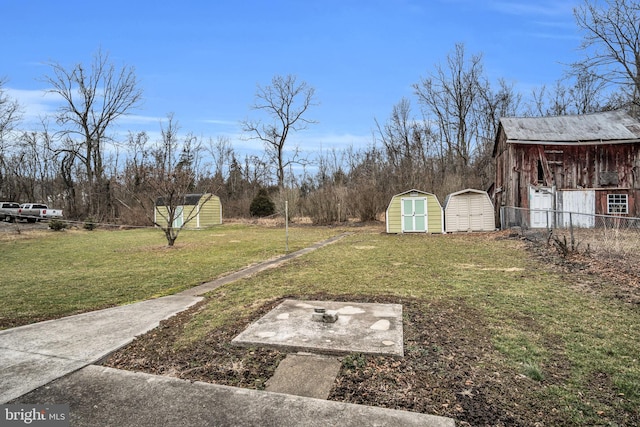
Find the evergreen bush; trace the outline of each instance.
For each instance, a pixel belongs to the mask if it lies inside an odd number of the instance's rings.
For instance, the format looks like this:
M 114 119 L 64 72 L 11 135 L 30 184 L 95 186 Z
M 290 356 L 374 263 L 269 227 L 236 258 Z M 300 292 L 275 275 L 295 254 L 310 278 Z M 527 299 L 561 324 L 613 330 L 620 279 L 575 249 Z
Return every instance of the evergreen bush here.
M 275 214 L 275 205 L 267 193 L 266 189 L 260 189 L 257 194 L 252 201 L 250 207 L 250 213 L 252 216 L 263 217 L 269 216 Z

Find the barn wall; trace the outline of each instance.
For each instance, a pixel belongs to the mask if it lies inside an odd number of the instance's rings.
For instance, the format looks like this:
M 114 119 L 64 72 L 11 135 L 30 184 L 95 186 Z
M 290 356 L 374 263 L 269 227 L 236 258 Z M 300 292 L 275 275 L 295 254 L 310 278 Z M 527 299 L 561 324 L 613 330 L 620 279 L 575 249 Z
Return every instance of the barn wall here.
M 627 194 L 628 198 L 629 215 L 620 215 L 623 216 L 640 217 L 640 204 L 639 202 L 640 190 L 624 189 L 602 189 L 595 192 L 596 195 L 595 200 L 596 204 L 595 208 L 596 214 L 603 215 L 609 215 L 607 207 L 608 203 L 608 194 Z
M 609 188 L 613 189 L 622 188 L 636 189 L 640 187 L 635 171 L 640 169 L 640 160 L 637 146 L 633 144 L 579 145 L 541 145 L 507 144 L 506 148 L 496 157 L 497 166 L 496 187 L 501 187 L 502 193 L 496 199 L 497 205 L 512 206 L 528 208 L 528 186 L 555 186 L 558 190 L 582 188 L 605 189 Z

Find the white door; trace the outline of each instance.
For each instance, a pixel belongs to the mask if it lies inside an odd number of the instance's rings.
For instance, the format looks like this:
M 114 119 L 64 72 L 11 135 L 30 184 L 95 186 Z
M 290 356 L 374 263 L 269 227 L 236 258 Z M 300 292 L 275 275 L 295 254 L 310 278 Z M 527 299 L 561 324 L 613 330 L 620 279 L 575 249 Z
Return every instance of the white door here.
M 596 202 L 594 190 L 568 190 L 566 191 L 558 191 L 558 205 L 557 210 L 562 212 L 559 213 L 561 225 L 567 228 L 571 226 L 585 228 L 591 228 L 595 227 L 595 206 Z
M 182 206 L 178 206 L 176 207 L 175 216 L 172 226 L 173 228 L 178 229 L 182 227 L 184 219 L 183 218 L 183 213 L 184 207 Z
M 455 219 L 456 225 L 454 231 L 469 231 L 471 226 L 470 221 L 470 211 L 469 198 L 465 195 L 458 195 L 453 205 L 456 211 L 456 215 Z
M 402 226 L 403 232 L 426 232 L 427 228 L 427 207 L 426 198 L 404 198 L 401 200 L 402 206 Z
M 554 194 L 554 187 L 535 187 L 531 186 L 529 194 L 530 210 L 530 228 L 546 228 L 553 227 L 554 220 L 553 219 L 554 214 L 553 210 Z

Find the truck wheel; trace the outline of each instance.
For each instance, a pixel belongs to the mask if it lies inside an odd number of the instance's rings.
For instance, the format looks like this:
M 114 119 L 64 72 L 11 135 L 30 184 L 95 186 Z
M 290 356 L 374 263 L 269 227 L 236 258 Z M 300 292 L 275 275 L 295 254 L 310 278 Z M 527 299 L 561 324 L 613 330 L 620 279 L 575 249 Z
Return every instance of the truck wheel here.
M 34 223 L 38 220 L 35 218 L 27 218 L 27 222 L 30 223 Z

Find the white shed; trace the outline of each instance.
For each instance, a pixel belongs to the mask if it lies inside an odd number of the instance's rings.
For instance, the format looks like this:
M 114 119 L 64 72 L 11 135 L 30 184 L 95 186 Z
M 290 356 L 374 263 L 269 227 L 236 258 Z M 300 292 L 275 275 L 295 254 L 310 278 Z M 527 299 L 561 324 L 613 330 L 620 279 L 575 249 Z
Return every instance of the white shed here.
M 448 195 L 445 202 L 445 232 L 492 231 L 496 229 L 494 208 L 493 204 L 488 195 L 485 191 L 470 189 L 466 189 Z

